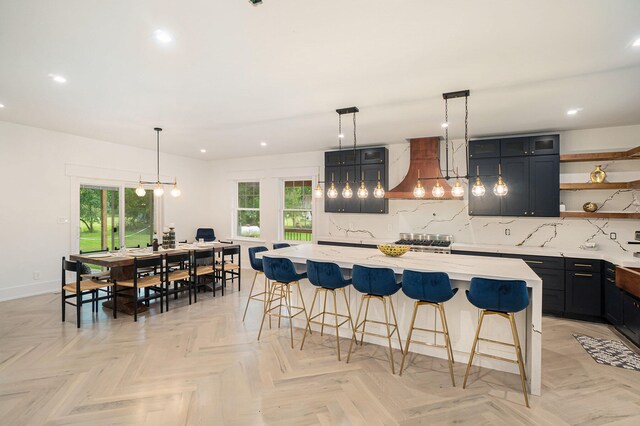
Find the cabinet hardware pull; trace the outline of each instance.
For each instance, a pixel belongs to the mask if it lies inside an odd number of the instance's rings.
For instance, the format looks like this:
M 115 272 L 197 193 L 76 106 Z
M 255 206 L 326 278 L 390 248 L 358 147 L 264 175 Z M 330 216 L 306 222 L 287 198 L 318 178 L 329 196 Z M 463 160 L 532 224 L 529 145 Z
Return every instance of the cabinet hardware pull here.
M 525 260 L 526 263 L 537 264 L 542 264 L 545 262 L 541 261 L 529 260 Z
M 589 277 L 591 277 L 594 275 L 590 274 L 576 273 L 575 272 L 574 276 Z
M 585 264 L 575 263 L 574 266 L 577 267 L 591 267 L 594 265 L 589 264 Z
M 607 268 L 607 271 L 613 273 L 615 273 L 615 270 L 610 268 Z
M 615 283 L 615 280 L 609 277 L 607 277 L 607 280 L 610 282 Z

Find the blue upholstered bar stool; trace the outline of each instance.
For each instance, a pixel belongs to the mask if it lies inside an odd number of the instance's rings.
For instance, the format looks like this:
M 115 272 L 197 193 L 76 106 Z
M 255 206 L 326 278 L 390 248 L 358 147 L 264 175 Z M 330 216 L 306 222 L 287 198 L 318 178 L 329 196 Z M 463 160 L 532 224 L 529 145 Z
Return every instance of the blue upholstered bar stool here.
M 402 292 L 410 298 L 415 300 L 413 313 L 400 369 L 400 375 L 402 375 L 406 357 L 408 353 L 412 338 L 413 331 L 417 330 L 444 335 L 444 344 L 440 346 L 437 342 L 431 343 L 416 341 L 415 343 L 431 346 L 441 347 L 446 349 L 452 385 L 455 386 L 455 382 L 453 374 L 453 367 L 454 359 L 450 339 L 444 306 L 444 302 L 448 301 L 457 293 L 458 289 L 452 287 L 449 277 L 446 273 L 440 272 L 421 272 L 406 270 L 403 273 L 402 286 Z M 415 327 L 415 323 L 418 310 L 421 306 L 432 306 L 438 311 L 442 326 L 442 331 L 434 329 L 427 329 Z
M 275 243 L 274 242 L 273 247 L 274 250 L 284 248 L 290 247 L 290 244 L 286 243 Z
M 359 292 L 363 293 L 356 321 L 356 325 L 350 346 L 347 361 L 349 362 L 353 346 L 353 343 L 357 341 L 356 333 L 361 333 L 361 346 L 363 343 L 365 333 L 366 334 L 387 338 L 388 342 L 390 358 L 390 362 L 392 374 L 395 374 L 395 369 L 393 357 L 393 349 L 391 343 L 391 338 L 394 333 L 396 334 L 399 342 L 399 347 L 402 353 L 402 344 L 397 325 L 396 315 L 391 296 L 400 290 L 402 284 L 396 281 L 395 274 L 393 270 L 389 268 L 379 268 L 354 265 L 352 275 L 352 284 Z M 383 322 L 368 319 L 369 304 L 372 299 L 381 301 L 384 309 L 385 321 Z M 385 325 L 387 330 L 386 336 L 370 332 L 366 332 L 366 323 L 372 323 Z M 393 323 L 389 323 L 389 316 L 387 308 L 387 300 L 393 317 Z M 363 322 L 359 322 L 361 312 L 366 301 L 366 307 Z
M 340 352 L 340 347 L 339 328 L 346 323 L 350 324 L 352 332 L 354 328 L 348 299 L 345 290 L 351 283 L 351 279 L 345 279 L 338 265 L 330 262 L 319 262 L 306 260 L 308 280 L 316 287 L 312 304 L 310 308 L 309 317 L 309 329 L 311 323 L 321 325 L 321 330 L 320 334 L 322 337 L 325 325 L 336 329 L 336 343 L 338 360 L 341 361 Z M 346 305 L 347 315 L 338 313 L 336 292 L 342 292 Z M 324 299 L 322 311 L 314 316 L 313 311 L 316 299 L 320 292 L 324 292 Z M 334 308 L 333 312 L 327 310 L 327 296 L 330 292 L 333 297 L 333 302 Z M 325 323 L 325 315 L 333 316 L 335 320 L 334 324 Z M 305 330 L 300 349 L 302 350 L 304 345 L 307 333 L 307 328 Z M 322 321 L 314 321 L 318 316 L 322 316 Z M 343 319 L 341 323 L 339 319 Z
M 524 309 L 529 305 L 529 297 L 525 282 L 520 280 L 500 280 L 481 278 L 472 278 L 467 295 L 468 300 L 475 306 L 481 310 L 480 317 L 464 379 L 463 388 L 465 388 L 474 355 L 482 355 L 518 364 L 522 388 L 526 406 L 529 407 L 526 383 L 526 377 L 514 314 Z M 508 319 L 510 323 L 514 343 L 512 344 L 479 337 L 485 315 L 496 315 Z M 516 354 L 515 360 L 483 354 L 476 349 L 478 341 L 485 341 L 514 347 Z
M 248 248 L 249 261 L 252 268 L 255 272 L 254 278 L 247 301 L 243 317 L 244 322 L 250 301 L 255 300 L 263 302 L 263 310 L 265 310 L 267 305 L 269 293 L 269 282 L 264 274 L 262 259 L 256 259 L 256 253 L 268 251 L 268 248 L 263 246 L 259 246 L 255 247 Z M 254 288 L 258 275 L 264 275 L 264 291 L 254 293 Z
M 307 277 L 307 273 L 297 273 L 291 260 L 287 258 L 271 257 L 263 256 L 262 260 L 264 273 L 267 279 L 271 281 L 271 286 L 269 298 L 267 304 L 262 320 L 258 337 L 259 341 L 264 324 L 265 318 L 273 316 L 278 317 L 278 319 L 285 318 L 289 319 L 291 346 L 293 349 L 293 318 L 303 313 L 307 328 L 311 334 L 308 322 L 308 316 L 298 281 Z M 292 306 L 291 295 L 291 285 L 295 285 L 298 290 L 299 297 L 302 307 Z M 286 315 L 281 312 L 283 307 L 287 310 Z M 273 304 L 277 302 L 277 306 Z

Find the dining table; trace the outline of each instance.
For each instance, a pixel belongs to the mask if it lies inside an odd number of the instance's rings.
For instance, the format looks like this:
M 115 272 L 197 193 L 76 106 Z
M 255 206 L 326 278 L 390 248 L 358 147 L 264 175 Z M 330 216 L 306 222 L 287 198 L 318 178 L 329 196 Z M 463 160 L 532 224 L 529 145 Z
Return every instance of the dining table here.
M 197 251 L 214 250 L 214 254 L 221 253 L 224 249 L 231 248 L 240 248 L 240 245 L 232 242 L 195 242 L 193 243 L 178 243 L 175 248 L 167 248 L 159 247 L 157 251 L 153 251 L 152 247 L 142 248 L 125 248 L 115 251 L 105 251 L 86 253 L 73 254 L 69 256 L 70 260 L 102 267 L 108 268 L 109 274 L 109 279 L 116 282 L 120 280 L 132 279 L 134 272 L 134 262 L 136 258 L 143 258 L 157 256 L 167 254 L 174 254 L 183 253 L 189 251 Z M 133 302 L 118 303 L 118 311 L 131 315 L 133 314 Z M 113 303 L 110 299 L 102 303 L 105 308 L 113 309 Z M 138 308 L 138 313 L 146 312 L 147 307 L 143 304 L 139 303 Z M 126 289 L 133 292 L 133 289 L 128 288 Z

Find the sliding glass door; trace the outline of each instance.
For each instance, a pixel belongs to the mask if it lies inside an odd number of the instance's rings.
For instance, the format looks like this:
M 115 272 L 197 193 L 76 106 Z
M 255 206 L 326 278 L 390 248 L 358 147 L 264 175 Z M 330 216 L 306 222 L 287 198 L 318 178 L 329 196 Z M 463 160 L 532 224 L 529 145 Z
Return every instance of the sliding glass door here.
M 119 228 L 119 188 L 81 186 L 80 191 L 80 252 L 88 252 L 104 250 L 111 250 L 120 245 Z
M 152 241 L 154 230 L 154 206 L 153 191 L 148 191 L 144 197 L 137 197 L 134 188 L 81 185 L 80 190 L 79 217 L 80 221 L 79 248 L 82 253 L 105 250 L 113 250 L 123 246 L 130 247 L 144 247 Z

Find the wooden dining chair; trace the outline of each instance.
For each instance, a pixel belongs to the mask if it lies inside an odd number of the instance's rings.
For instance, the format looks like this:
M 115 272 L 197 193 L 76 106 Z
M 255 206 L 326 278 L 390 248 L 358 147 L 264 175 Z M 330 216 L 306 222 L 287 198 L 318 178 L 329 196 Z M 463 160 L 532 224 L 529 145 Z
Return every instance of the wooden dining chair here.
M 201 288 L 205 288 L 207 284 L 205 279 L 209 278 L 211 281 L 213 295 L 215 298 L 216 285 L 217 279 L 215 267 L 215 251 L 212 247 L 212 249 L 194 251 L 193 260 L 193 274 L 195 302 L 197 302 L 197 291 Z M 224 286 L 222 286 L 222 294 L 224 297 Z
M 226 288 L 227 279 L 230 279 L 233 284 L 234 279 L 238 279 L 238 291 L 240 291 L 241 281 L 241 262 L 240 247 L 226 247 L 222 249 L 220 261 L 216 263 L 216 269 L 217 277 L 222 280 L 222 288 Z M 235 260 L 237 255 L 237 263 Z
M 164 310 L 163 298 L 165 290 L 162 286 L 166 283 L 165 274 L 167 269 L 163 267 L 164 257 L 161 255 L 149 257 L 134 257 L 134 269 L 132 278 L 124 280 L 114 280 L 114 314 L 117 310 L 117 302 L 119 297 L 123 297 L 133 301 L 134 321 L 137 321 L 138 313 L 138 303 L 143 302 L 148 306 L 150 300 L 160 299 L 160 308 L 162 313 Z M 140 289 L 144 290 L 142 298 L 139 292 Z M 153 273 L 148 273 L 149 270 L 153 270 Z
M 107 291 L 113 284 L 107 281 L 91 277 L 85 278 L 91 274 L 83 274 L 83 263 L 69 260 L 62 256 L 61 300 L 62 310 L 62 322 L 66 321 L 66 305 L 68 304 L 76 307 L 76 316 L 77 328 L 81 327 L 81 309 L 83 304 L 91 302 L 92 306 L 92 312 L 98 312 L 98 304 L 100 300 L 104 300 L 110 298 L 110 293 Z M 72 283 L 67 283 L 67 272 L 75 273 L 75 281 Z M 100 297 L 100 291 L 105 291 L 106 295 Z M 75 303 L 70 300 L 75 298 Z M 116 317 L 114 310 L 114 318 Z
M 169 311 L 169 299 L 172 294 L 176 300 L 179 293 L 186 291 L 189 293 L 189 304 L 191 304 L 192 298 L 191 292 L 193 287 L 192 272 L 192 253 L 188 251 L 165 255 L 165 266 L 167 269 L 165 276 L 166 280 L 165 285 L 165 295 L 166 311 Z M 173 289 L 171 289 L 171 283 L 173 283 Z

